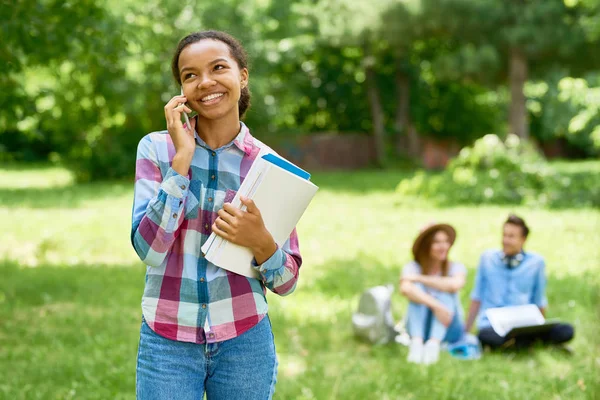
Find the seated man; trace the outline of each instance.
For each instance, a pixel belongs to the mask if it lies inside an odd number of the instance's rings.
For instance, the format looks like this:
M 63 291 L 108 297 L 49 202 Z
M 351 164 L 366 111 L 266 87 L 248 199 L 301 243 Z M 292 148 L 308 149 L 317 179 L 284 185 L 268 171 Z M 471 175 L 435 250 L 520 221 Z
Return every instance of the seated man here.
M 514 346 L 519 347 L 529 346 L 537 340 L 551 344 L 557 344 L 566 342 L 572 339 L 574 334 L 573 326 L 566 324 L 558 324 L 549 331 L 544 333 L 509 338 L 498 335 L 491 326 L 486 314 L 488 308 L 536 304 L 544 315 L 547 302 L 545 293 L 546 283 L 544 259 L 539 255 L 522 250 L 529 233 L 529 229 L 523 219 L 514 215 L 510 215 L 504 224 L 503 229 L 502 251 L 498 250 L 486 251 L 481 257 L 471 297 L 471 302 L 468 317 L 466 323 L 466 332 L 470 331 L 476 317 L 478 316 L 479 339 L 482 344 L 494 348 Z

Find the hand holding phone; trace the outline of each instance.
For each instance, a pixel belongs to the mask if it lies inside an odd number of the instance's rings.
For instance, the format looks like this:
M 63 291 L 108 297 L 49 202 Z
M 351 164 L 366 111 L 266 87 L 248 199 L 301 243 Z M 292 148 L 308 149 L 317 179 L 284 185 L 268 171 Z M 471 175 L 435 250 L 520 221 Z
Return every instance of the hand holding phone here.
M 189 118 L 186 112 L 184 110 L 182 114 L 183 114 L 186 125 L 184 128 L 189 131 L 191 130 L 191 127 Z M 181 96 L 184 96 L 183 89 L 183 87 L 181 87 Z M 188 104 L 184 103 L 185 106 L 188 106 L 186 105 Z
M 194 119 L 191 122 L 187 113 L 193 111 L 184 103 L 187 99 L 182 95 L 176 95 L 164 106 L 167 129 L 179 158 L 191 159 L 195 150 L 196 144 L 194 130 Z M 182 122 L 182 113 L 186 121 L 186 126 Z M 182 171 L 185 170 L 185 165 L 182 165 Z

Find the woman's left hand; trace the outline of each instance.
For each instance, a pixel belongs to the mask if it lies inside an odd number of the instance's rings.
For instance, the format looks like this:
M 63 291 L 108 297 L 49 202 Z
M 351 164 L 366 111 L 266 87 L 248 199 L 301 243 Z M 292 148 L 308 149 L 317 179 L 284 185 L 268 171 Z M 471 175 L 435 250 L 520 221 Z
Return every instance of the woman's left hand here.
M 250 249 L 259 265 L 263 263 L 275 253 L 277 246 L 272 236 L 265 227 L 260 211 L 253 201 L 247 198 L 241 197 L 242 204 L 246 206 L 246 210 L 243 211 L 233 206 L 229 203 L 225 203 L 222 209 L 218 211 L 218 217 L 212 227 L 213 232 L 219 236 L 233 243 Z

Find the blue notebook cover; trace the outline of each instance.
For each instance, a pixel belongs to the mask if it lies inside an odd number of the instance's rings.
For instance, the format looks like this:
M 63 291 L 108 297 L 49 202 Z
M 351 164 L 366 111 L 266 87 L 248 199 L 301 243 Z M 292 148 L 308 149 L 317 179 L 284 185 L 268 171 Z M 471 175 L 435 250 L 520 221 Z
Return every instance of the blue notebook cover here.
M 309 180 L 311 175 L 309 173 L 294 165 L 286 160 L 279 157 L 273 154 L 265 154 L 262 158 L 280 167 L 281 168 L 286 170 L 304 179 Z

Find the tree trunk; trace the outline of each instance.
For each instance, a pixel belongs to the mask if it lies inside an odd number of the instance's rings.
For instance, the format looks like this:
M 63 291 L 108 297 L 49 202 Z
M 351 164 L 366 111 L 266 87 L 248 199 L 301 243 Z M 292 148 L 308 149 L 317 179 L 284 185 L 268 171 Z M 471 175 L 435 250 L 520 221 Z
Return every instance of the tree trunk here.
M 414 157 L 419 156 L 419 140 L 411 120 L 410 113 L 410 79 L 399 67 L 396 72 L 396 88 L 398 99 L 395 121 L 395 127 L 397 136 L 396 141 L 396 150 L 397 154 L 405 154 Z
M 419 157 L 421 152 L 421 141 L 416 129 L 414 125 L 410 124 L 408 128 L 407 134 L 408 140 L 408 147 L 410 156 L 415 157 Z
M 509 125 L 511 132 L 524 139 L 529 139 L 529 127 L 527 115 L 526 102 L 524 91 L 524 86 L 527 79 L 528 70 L 527 59 L 521 50 L 517 48 L 512 48 L 510 54 L 510 64 L 509 73 L 511 97 L 509 113 Z
M 385 163 L 385 138 L 384 115 L 376 80 L 376 76 L 371 63 L 367 62 L 365 67 L 367 91 L 370 105 L 373 126 L 373 130 L 376 158 L 376 162 L 378 166 L 383 167 Z

